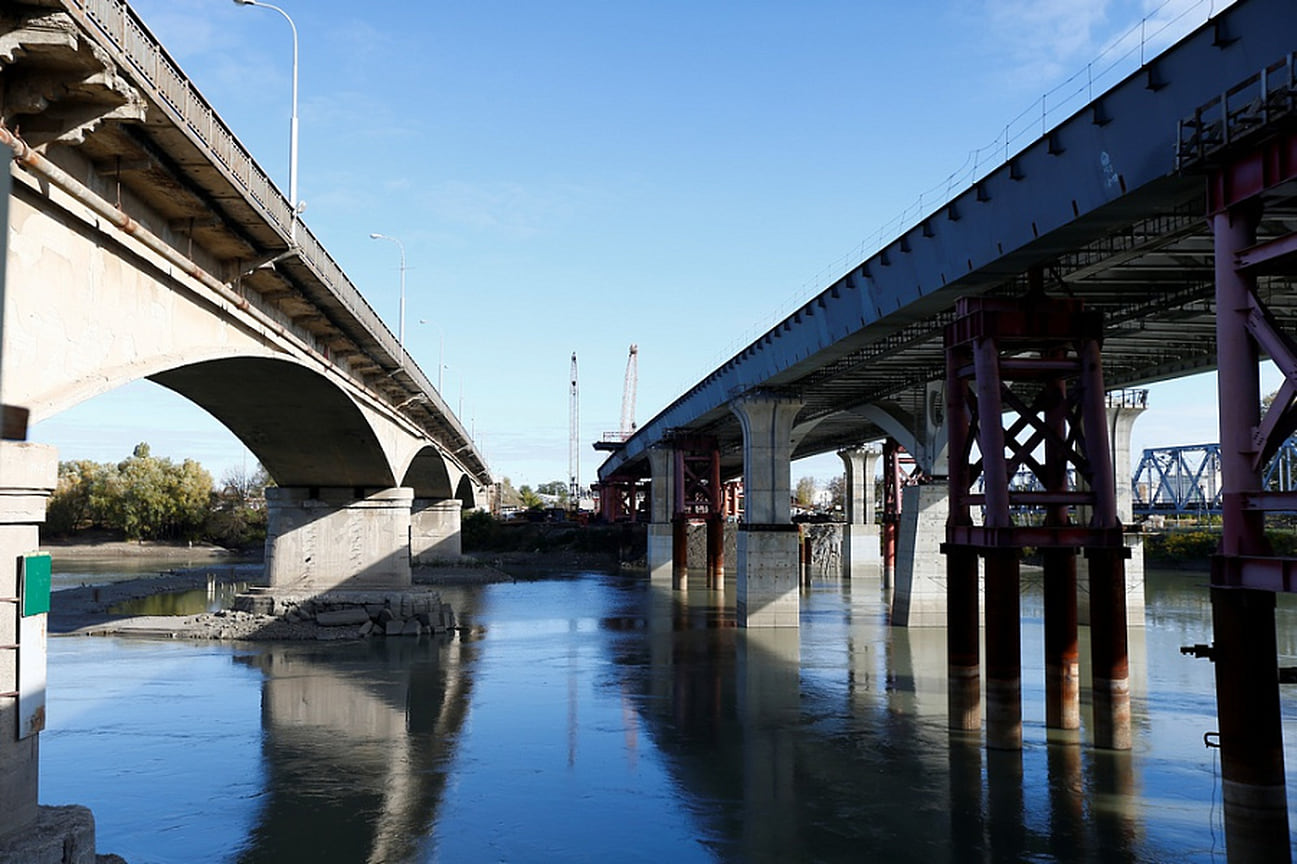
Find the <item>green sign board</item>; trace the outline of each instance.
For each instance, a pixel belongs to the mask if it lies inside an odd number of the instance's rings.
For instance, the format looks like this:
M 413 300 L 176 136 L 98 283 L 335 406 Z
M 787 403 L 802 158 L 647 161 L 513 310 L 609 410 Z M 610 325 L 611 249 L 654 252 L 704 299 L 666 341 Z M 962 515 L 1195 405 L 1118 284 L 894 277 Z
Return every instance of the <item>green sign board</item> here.
M 23 556 L 21 560 L 22 606 L 22 616 L 32 616 L 50 612 L 52 562 L 51 555 L 47 553 L 31 553 Z

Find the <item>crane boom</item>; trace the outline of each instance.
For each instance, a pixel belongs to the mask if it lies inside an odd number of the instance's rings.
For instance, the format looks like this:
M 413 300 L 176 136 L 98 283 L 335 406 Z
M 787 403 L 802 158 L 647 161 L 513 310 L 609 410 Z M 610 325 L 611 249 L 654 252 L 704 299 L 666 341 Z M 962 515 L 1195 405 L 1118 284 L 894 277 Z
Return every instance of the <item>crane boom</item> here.
M 623 440 L 629 437 L 635 430 L 636 426 L 634 418 L 637 383 L 637 362 L 638 348 L 636 344 L 630 344 L 625 376 L 620 419 L 619 432 Z
M 569 442 L 569 495 L 570 505 L 574 510 L 579 509 L 580 493 L 578 445 L 579 433 L 579 401 L 577 353 L 573 352 L 571 356 L 570 373 L 570 419 Z

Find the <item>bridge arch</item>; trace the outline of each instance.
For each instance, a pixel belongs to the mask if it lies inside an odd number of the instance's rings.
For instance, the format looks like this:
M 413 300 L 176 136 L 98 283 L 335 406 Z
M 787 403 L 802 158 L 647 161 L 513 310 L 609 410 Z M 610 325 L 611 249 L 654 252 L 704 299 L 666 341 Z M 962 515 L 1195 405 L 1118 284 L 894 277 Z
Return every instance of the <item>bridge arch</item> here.
M 441 453 L 436 447 L 428 446 L 420 450 L 410 462 L 405 472 L 401 485 L 412 488 L 416 499 L 445 499 L 456 497 L 449 470 Z
M 471 476 L 466 473 L 460 477 L 454 497 L 459 499 L 464 509 L 472 509 L 477 506 L 476 499 L 476 489 Z
M 386 453 L 369 420 L 352 399 L 326 377 L 305 365 L 290 360 L 254 357 L 231 357 L 183 365 L 148 377 L 209 411 L 254 453 L 278 485 L 387 488 L 397 484 Z

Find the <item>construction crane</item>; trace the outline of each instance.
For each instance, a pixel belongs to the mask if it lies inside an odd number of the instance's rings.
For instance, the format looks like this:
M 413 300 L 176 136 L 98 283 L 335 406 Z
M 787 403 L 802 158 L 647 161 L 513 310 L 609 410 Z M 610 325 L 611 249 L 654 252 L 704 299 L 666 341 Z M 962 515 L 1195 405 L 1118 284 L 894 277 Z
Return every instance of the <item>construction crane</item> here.
M 637 362 L 638 348 L 636 344 L 630 344 L 626 368 L 620 418 L 619 433 L 623 441 L 629 438 L 635 430 L 636 426 L 634 418 L 637 383 Z
M 570 420 L 569 443 L 569 500 L 572 510 L 578 510 L 580 501 L 579 463 L 578 450 L 579 426 L 579 402 L 577 353 L 573 352 L 571 356 L 570 373 Z

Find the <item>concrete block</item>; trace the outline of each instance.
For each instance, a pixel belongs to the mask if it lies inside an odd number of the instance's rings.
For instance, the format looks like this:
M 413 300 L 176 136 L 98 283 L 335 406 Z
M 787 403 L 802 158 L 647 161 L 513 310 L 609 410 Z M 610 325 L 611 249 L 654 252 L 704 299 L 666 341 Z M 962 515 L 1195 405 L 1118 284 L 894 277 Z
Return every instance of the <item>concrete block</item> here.
M 351 607 L 332 611 L 317 613 L 315 621 L 321 626 L 327 627 L 352 626 L 370 623 L 369 615 L 363 607 Z
M 372 620 L 367 620 L 359 627 L 359 633 L 362 638 L 368 636 L 374 629 L 374 624 Z
M 798 627 L 800 622 L 798 534 L 794 531 L 766 531 L 741 528 L 738 539 L 738 573 L 736 581 L 736 615 L 740 627 Z
M 88 808 L 73 805 L 56 807 L 39 807 L 34 826 L 0 842 L 0 864 L 96 864 L 94 818 Z

